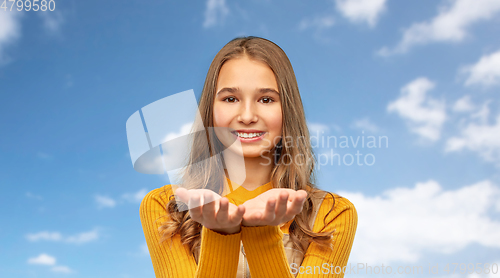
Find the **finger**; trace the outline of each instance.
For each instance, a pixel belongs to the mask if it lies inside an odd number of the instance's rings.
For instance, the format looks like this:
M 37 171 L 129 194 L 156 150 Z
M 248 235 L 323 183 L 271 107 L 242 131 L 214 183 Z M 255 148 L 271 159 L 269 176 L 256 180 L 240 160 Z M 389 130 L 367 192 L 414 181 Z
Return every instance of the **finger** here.
M 193 193 L 189 198 L 188 205 L 190 214 L 192 219 L 198 222 L 201 222 L 203 218 L 202 210 L 203 206 L 201 205 L 203 201 L 202 197 L 199 193 L 195 192 L 193 192 Z
M 177 188 L 175 191 L 174 195 L 176 196 L 178 201 L 182 201 L 182 202 L 187 204 L 189 200 L 189 196 L 187 194 L 187 190 L 184 188 Z
M 223 224 L 227 224 L 229 221 L 229 211 L 228 213 L 229 207 L 229 202 L 227 198 L 224 197 L 219 200 L 219 208 L 217 212 L 216 219 L 217 223 Z
M 280 219 L 284 217 L 286 215 L 287 209 L 287 205 L 289 197 L 289 193 L 284 191 L 279 193 L 278 201 L 276 207 L 276 219 Z
M 302 190 L 298 190 L 297 192 L 298 196 L 302 196 L 304 199 L 304 200 L 306 199 L 308 195 L 307 191 L 300 189 Z
M 273 224 L 274 219 L 275 221 L 276 213 L 276 200 L 274 197 L 270 197 L 267 202 L 263 217 L 262 217 L 261 221 L 269 225 Z
M 211 190 L 205 189 L 203 190 L 205 201 L 204 199 L 204 204 L 211 203 L 209 202 L 215 201 L 221 198 L 221 196 Z
M 203 192 L 204 202 L 202 211 L 204 220 L 207 219 L 207 220 L 212 222 L 212 224 L 215 220 L 215 211 L 216 211 L 214 198 L 210 192 Z
M 244 216 L 244 225 L 247 226 L 259 226 L 261 222 L 262 214 L 261 212 L 254 212 L 254 213 L 248 216 Z
M 240 205 L 239 207 L 238 205 L 236 212 L 232 215 L 230 215 L 230 218 L 229 223 L 232 224 L 237 225 L 242 223 L 243 219 L 243 215 L 244 215 L 246 210 L 245 206 Z
M 304 195 L 302 194 L 297 194 L 300 196 L 295 196 L 293 197 L 291 202 L 288 203 L 286 217 L 290 219 L 293 219 L 293 217 L 302 211 L 302 208 L 305 201 Z

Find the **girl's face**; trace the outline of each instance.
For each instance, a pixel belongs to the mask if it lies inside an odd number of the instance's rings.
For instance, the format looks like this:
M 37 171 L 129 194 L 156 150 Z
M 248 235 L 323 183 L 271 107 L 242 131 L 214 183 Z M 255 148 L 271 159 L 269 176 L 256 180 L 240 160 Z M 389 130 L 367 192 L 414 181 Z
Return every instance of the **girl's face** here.
M 281 102 L 277 82 L 273 72 L 265 63 L 244 57 L 232 59 L 224 63 L 220 70 L 216 87 L 216 93 L 213 112 L 214 126 L 222 129 L 215 128 L 216 135 L 227 148 L 236 140 L 240 140 L 243 153 L 238 150 L 234 150 L 244 157 L 270 156 L 268 152 L 280 141 L 282 130 L 282 115 Z M 231 134 L 231 130 L 236 130 L 239 134 Z

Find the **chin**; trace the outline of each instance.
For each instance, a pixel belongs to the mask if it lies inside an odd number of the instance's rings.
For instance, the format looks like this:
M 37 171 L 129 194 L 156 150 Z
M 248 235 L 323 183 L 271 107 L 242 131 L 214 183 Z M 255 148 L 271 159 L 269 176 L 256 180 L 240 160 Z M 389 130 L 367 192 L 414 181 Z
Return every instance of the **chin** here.
M 247 158 L 260 158 L 263 157 L 259 154 L 261 153 L 255 153 L 251 152 L 253 153 L 244 153 L 244 157 Z

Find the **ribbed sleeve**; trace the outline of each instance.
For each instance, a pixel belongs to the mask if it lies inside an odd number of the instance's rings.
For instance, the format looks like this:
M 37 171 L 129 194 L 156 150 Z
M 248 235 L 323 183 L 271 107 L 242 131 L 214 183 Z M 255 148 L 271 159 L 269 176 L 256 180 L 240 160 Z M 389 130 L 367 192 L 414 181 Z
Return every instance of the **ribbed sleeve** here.
M 200 273 L 195 277 L 212 277 L 216 278 L 221 277 L 229 277 L 233 278 L 236 276 L 239 256 L 239 251 L 241 236 L 241 232 L 239 233 L 228 235 L 223 235 L 216 232 L 205 227 L 202 228 L 200 261 L 197 273 Z
M 347 264 L 350 253 L 353 243 L 357 226 L 358 217 L 354 206 L 350 201 L 343 197 L 335 196 L 335 208 L 326 219 L 326 224 L 331 223 L 325 226 L 323 220 L 331 207 L 333 203 L 333 199 L 328 194 L 322 204 L 318 213 L 313 230 L 315 232 L 335 231 L 332 238 L 333 249 L 322 248 L 316 243 L 312 242 L 309 246 L 304 257 L 301 267 L 295 267 L 291 272 L 298 273 L 297 278 L 313 277 L 318 278 L 344 277 L 344 268 Z
M 283 241 L 283 234 L 278 226 L 270 226 L 248 227 L 242 226 L 242 241 L 248 262 L 252 278 L 279 277 L 291 277 L 287 259 L 284 248 Z
M 242 239 L 252 278 L 276 277 L 277 278 L 303 278 L 308 277 L 312 278 L 341 277 L 345 276 L 342 270 L 344 266 L 346 266 L 354 239 L 355 232 L 357 227 L 357 213 L 353 205 L 347 199 L 336 196 L 334 210 L 330 213 L 326 219 L 327 226 L 323 221 L 333 203 L 333 199 L 327 195 L 324 200 L 318 212 L 313 230 L 315 232 L 335 231 L 332 238 L 333 249 L 324 248 L 313 242 L 309 246 L 304 256 L 304 260 L 300 266 L 296 265 L 289 265 L 287 259 L 282 239 L 283 235 L 282 231 L 276 226 L 248 227 L 242 227 Z
M 162 223 L 169 219 L 165 209 L 171 190 L 167 190 L 167 194 L 159 195 L 164 190 L 160 188 L 152 191 L 145 196 L 140 207 L 140 217 L 147 245 L 150 253 L 156 278 L 162 278 L 219 277 L 234 278 L 237 271 L 239 246 L 240 246 L 241 233 L 227 235 L 223 235 L 203 227 L 201 241 L 201 248 L 199 264 L 197 265 L 188 247 L 182 244 L 178 234 L 172 238 L 160 244 L 159 242 L 160 236 L 158 229 Z

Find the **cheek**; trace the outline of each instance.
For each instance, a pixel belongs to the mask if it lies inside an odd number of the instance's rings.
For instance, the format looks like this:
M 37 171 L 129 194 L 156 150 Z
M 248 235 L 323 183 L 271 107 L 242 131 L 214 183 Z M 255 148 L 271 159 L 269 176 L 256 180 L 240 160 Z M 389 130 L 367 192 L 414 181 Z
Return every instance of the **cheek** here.
M 275 131 L 278 135 L 281 134 L 282 124 L 282 119 L 281 110 L 280 112 L 273 115 L 268 118 L 268 123 Z
M 225 113 L 220 109 L 218 109 L 215 105 L 213 112 L 213 116 L 214 126 L 224 126 L 227 119 L 226 120 Z

